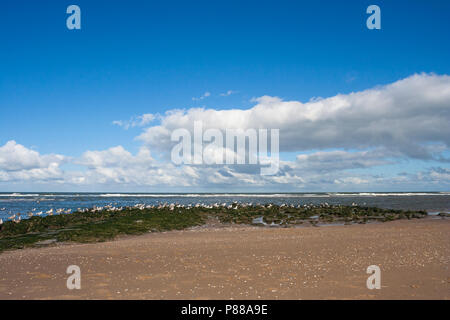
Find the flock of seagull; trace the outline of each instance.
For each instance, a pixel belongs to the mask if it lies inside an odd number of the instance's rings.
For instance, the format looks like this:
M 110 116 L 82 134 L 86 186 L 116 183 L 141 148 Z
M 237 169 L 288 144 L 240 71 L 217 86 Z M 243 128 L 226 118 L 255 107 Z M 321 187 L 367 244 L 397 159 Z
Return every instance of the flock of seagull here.
M 236 201 L 230 204 L 224 203 L 217 203 L 211 204 L 199 203 L 186 205 L 175 203 L 164 203 L 155 205 L 137 204 L 131 207 L 117 207 L 112 204 L 101 206 L 94 206 L 91 208 L 78 208 L 77 212 L 88 212 L 93 213 L 103 211 L 115 212 L 125 209 L 137 209 L 141 210 L 148 209 L 168 209 L 172 211 L 176 209 L 182 209 L 189 210 L 193 208 L 201 208 L 205 209 L 224 208 L 232 210 L 232 209 L 236 210 L 240 208 L 255 207 L 269 209 L 273 207 L 273 204 L 266 204 L 240 203 Z M 64 214 L 70 214 L 73 210 L 61 208 L 55 210 L 52 208 L 47 211 L 41 211 L 37 212 L 36 207 L 26 214 L 29 217 L 45 215 Z M 312 204 L 295 205 L 291 204 L 284 204 L 284 203 L 278 206 L 281 208 L 285 207 L 292 208 L 304 208 L 308 209 L 316 206 Z M 21 221 L 21 213 L 11 214 L 7 219 L 17 223 Z M 329 207 L 330 205 L 326 202 L 318 205 L 322 207 Z M 5 208 L 0 208 L 0 212 L 6 210 Z M 0 218 L 0 226 L 4 223 Z M 356 206 L 356 203 L 352 203 L 352 206 Z
M 28 212 L 27 215 L 30 218 L 34 216 L 40 216 L 43 214 L 50 215 L 57 214 L 61 214 L 66 213 L 64 214 L 69 214 L 73 211 L 70 209 L 65 210 L 67 209 L 60 208 L 55 210 L 52 208 L 50 210 L 46 211 L 42 211 L 36 212 L 36 208 L 33 208 L 32 211 Z M 22 214 L 20 213 L 16 213 L 6 218 L 10 221 L 16 222 L 16 223 L 20 222 L 22 218 Z M 0 225 L 4 224 L 2 219 L 0 219 L 0 220 Z M 0 208 L 0 211 L 4 211 L 6 209 L 4 208 Z

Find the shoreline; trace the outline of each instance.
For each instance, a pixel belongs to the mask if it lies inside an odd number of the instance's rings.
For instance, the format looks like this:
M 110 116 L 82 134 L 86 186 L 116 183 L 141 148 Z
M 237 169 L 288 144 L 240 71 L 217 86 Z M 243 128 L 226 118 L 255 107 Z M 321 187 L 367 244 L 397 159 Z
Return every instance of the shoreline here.
M 384 223 L 356 224 L 341 226 L 290 228 L 274 228 L 239 225 L 217 227 L 213 225 L 195 227 L 177 231 L 170 231 L 120 237 L 113 241 L 85 244 L 61 244 L 40 248 L 29 248 L 3 252 L 0 256 L 2 271 L 0 278 L 0 299 L 450 299 L 450 274 L 449 270 L 450 244 L 450 222 L 447 218 L 400 220 Z M 366 285 L 366 267 L 373 264 L 381 266 L 381 290 L 367 290 Z M 79 265 L 81 270 L 81 290 L 67 290 L 66 285 L 67 276 L 65 272 L 68 265 Z

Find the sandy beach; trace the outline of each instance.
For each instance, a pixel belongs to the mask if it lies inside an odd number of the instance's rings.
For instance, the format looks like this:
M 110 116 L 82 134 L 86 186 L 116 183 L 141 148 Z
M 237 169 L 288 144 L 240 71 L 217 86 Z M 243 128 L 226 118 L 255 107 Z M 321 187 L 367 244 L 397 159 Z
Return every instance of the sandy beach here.
M 340 226 L 285 228 L 271 228 L 240 226 L 225 227 L 219 226 L 200 227 L 184 230 L 124 237 L 114 241 L 92 244 L 59 244 L 55 246 L 10 251 L 0 254 L 0 299 L 450 299 L 450 220 L 438 218 L 427 218 L 419 220 L 405 220 L 383 223 Z M 81 290 L 69 290 L 66 286 L 68 265 L 78 265 L 81 270 Z M 381 269 L 381 289 L 368 290 L 366 286 L 368 265 L 378 265 Z

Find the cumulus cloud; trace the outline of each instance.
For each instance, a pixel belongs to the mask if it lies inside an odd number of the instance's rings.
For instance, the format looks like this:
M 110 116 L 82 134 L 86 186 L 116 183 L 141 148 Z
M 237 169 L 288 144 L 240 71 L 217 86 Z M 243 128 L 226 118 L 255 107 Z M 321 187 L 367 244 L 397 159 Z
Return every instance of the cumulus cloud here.
M 62 164 L 68 161 L 67 157 L 60 155 L 52 154 L 46 155 L 42 155 L 36 151 L 27 148 L 12 140 L 0 147 L 0 181 L 13 181 L 36 180 L 47 180 L 58 179 L 62 177 L 62 172 L 59 167 Z
M 142 147 L 135 156 L 121 146 L 117 146 L 101 151 L 87 151 L 75 162 L 79 165 L 85 166 L 88 170 L 81 175 L 80 184 L 122 184 L 138 186 L 155 186 L 159 185 L 168 186 L 187 186 L 193 184 L 193 181 L 197 176 L 194 170 L 188 167 L 177 167 L 169 162 L 158 162 L 154 160 L 148 148 Z
M 184 110 L 173 110 L 162 116 L 160 125 L 148 128 L 137 138 L 152 147 L 171 149 L 170 135 L 173 130 L 181 127 L 192 131 L 194 121 L 202 121 L 205 128 L 229 129 L 272 128 L 280 129 L 280 151 L 295 152 L 318 149 L 341 148 L 356 149 L 383 148 L 392 152 L 399 152 L 411 158 L 424 159 L 436 158 L 433 145 L 439 145 L 446 150 L 450 144 L 450 75 L 418 74 L 388 85 L 349 94 L 341 94 L 325 99 L 317 99 L 304 103 L 297 101 L 285 101 L 277 97 L 264 96 L 256 99 L 256 105 L 249 109 L 217 110 L 213 109 L 195 108 Z
M 316 98 L 307 102 L 285 101 L 281 98 L 265 96 L 255 99 L 255 105 L 248 109 L 221 110 L 200 108 L 193 108 L 185 110 L 173 109 L 158 117 L 158 123 L 150 125 L 156 118 L 153 114 L 148 114 L 115 123 L 125 128 L 147 126 L 137 138 L 142 144 L 138 152 L 134 154 L 119 145 L 105 150 L 90 150 L 73 159 L 60 155 L 44 155 L 11 141 L 0 147 L 0 182 L 19 181 L 45 182 L 50 180 L 78 186 L 90 186 L 95 185 L 135 187 L 178 188 L 182 187 L 187 191 L 203 188 L 222 190 L 248 189 L 297 191 L 304 190 L 354 190 L 403 188 L 423 190 L 426 186 L 436 190 L 450 187 L 450 171 L 447 167 L 450 137 L 450 77 L 431 74 L 418 74 L 387 85 L 348 94 L 341 94 L 328 98 Z M 171 134 L 175 129 L 184 128 L 193 133 L 194 121 L 203 122 L 203 132 L 208 129 L 218 129 L 225 134 L 226 129 L 280 129 L 280 151 L 294 153 L 293 160 L 281 160 L 277 174 L 270 176 L 260 176 L 259 165 L 176 165 L 170 161 L 170 153 L 175 142 L 171 142 Z M 375 169 L 410 161 L 421 162 L 421 168 L 402 173 L 391 172 Z M 206 149 L 203 159 L 212 161 L 223 155 L 224 150 L 220 147 Z M 81 170 L 63 171 L 60 166 L 67 161 Z M 157 160 L 151 153 L 157 152 Z M 429 163 L 428 168 L 424 170 L 424 164 Z
M 0 170 L 0 182 L 23 182 L 44 183 L 53 182 L 70 185 L 77 188 L 96 186 L 135 188 L 155 187 L 164 189 L 171 188 L 183 188 L 188 191 L 207 187 L 225 191 L 238 189 L 283 190 L 289 191 L 304 190 L 321 190 L 328 191 L 350 189 L 357 187 L 364 189 L 368 186 L 374 188 L 397 187 L 422 188 L 429 185 L 440 187 L 450 186 L 450 170 L 442 167 L 433 167 L 424 171 L 404 173 L 392 176 L 387 176 L 353 172 L 353 169 L 366 168 L 385 164 L 382 151 L 376 150 L 360 152 L 324 151 L 298 156 L 295 161 L 281 161 L 279 172 L 273 176 L 261 176 L 255 166 L 245 165 L 188 165 L 176 166 L 170 162 L 155 160 L 146 146 L 142 148 L 134 155 L 119 145 L 105 150 L 87 151 L 77 158 L 71 159 L 72 164 L 80 166 L 85 170 L 63 171 L 59 166 L 61 162 L 49 161 L 47 166 L 28 166 L 20 169 L 14 167 L 14 171 Z M 54 157 L 45 155 L 37 155 L 41 158 Z
M 121 146 L 117 146 L 101 151 L 86 151 L 81 157 L 81 159 L 76 161 L 78 164 L 83 165 L 89 168 L 108 167 L 128 167 L 144 165 L 145 166 L 150 166 L 154 161 L 152 157 L 148 148 L 142 147 L 135 157 Z

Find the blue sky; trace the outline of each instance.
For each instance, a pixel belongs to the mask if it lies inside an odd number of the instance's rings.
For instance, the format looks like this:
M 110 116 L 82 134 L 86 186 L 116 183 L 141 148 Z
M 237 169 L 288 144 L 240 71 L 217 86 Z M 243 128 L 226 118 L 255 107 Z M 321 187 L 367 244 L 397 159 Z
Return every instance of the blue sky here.
M 0 5 L 0 147 L 12 140 L 39 155 L 55 154 L 74 159 L 80 158 L 88 150 L 105 150 L 119 145 L 132 154 L 136 154 L 144 143 L 137 138 L 145 128 L 138 126 L 126 130 L 112 123 L 146 114 L 163 114 L 169 110 L 202 107 L 215 110 L 250 109 L 257 103 L 251 99 L 265 96 L 278 97 L 284 101 L 298 101 L 304 103 L 315 97 L 326 98 L 390 84 L 420 73 L 450 75 L 450 1 L 232 1 L 19 1 L 3 1 Z M 393 166 L 380 165 L 365 167 L 360 174 L 397 173 L 404 167 L 410 175 L 433 168 L 448 170 L 448 162 L 401 155 Z M 6 178 L 0 184 L 0 189 L 51 189 L 63 182 L 14 178 L 4 168 Z M 413 183 L 397 185 L 346 185 L 346 189 L 448 189 L 449 183 L 445 174 L 443 180 L 431 185 Z M 66 7 L 76 3 L 81 9 L 81 30 L 67 30 L 66 25 Z M 366 7 L 376 3 L 381 9 L 381 30 L 367 30 L 366 25 Z M 282 153 L 285 160 L 295 160 L 296 154 L 332 150 L 329 146 L 321 148 L 301 148 Z M 80 165 L 80 161 L 69 160 L 59 164 L 60 169 L 87 171 L 93 166 Z M 448 157 L 448 147 L 444 139 L 433 137 L 423 143 L 442 143 L 441 157 Z M 147 190 L 146 184 L 130 183 L 122 188 Z M 73 185 L 64 180 L 63 187 L 74 190 L 95 187 Z M 359 144 L 353 150 L 349 144 L 338 148 L 349 152 L 363 149 Z M 317 185 L 305 184 L 303 189 L 318 189 Z M 195 100 L 206 92 L 211 93 L 207 98 Z M 197 181 L 198 188 L 208 185 Z M 339 187 L 323 185 L 322 189 Z M 158 154 L 150 147 L 153 157 Z

